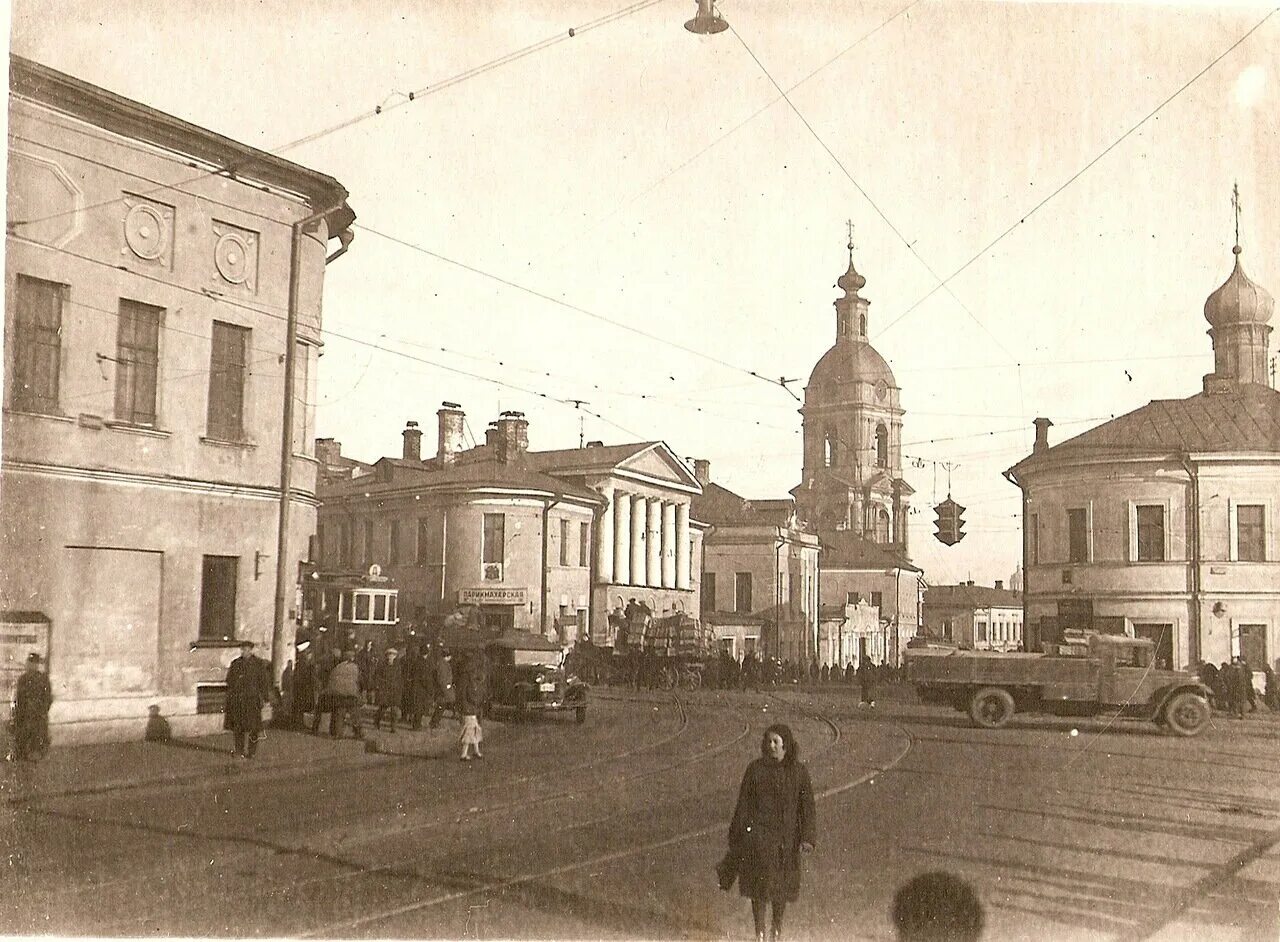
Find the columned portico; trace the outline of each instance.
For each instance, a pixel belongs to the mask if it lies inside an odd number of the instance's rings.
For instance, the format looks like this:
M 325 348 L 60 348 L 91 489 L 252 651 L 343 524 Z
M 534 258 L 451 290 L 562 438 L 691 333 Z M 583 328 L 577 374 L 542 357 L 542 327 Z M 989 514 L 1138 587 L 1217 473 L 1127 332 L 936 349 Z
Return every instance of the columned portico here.
M 600 515 L 596 536 L 597 568 L 597 581 L 608 584 L 614 581 L 615 542 L 614 538 L 615 492 L 612 487 L 607 487 L 602 490 L 602 495 L 609 502 Z
M 661 542 L 662 562 L 662 587 L 667 588 L 676 588 L 676 505 L 672 502 L 662 502 L 662 538 Z
M 647 503 L 648 511 L 648 523 L 646 535 L 646 555 L 647 559 L 646 584 L 651 587 L 658 588 L 662 587 L 662 502 L 657 499 L 649 499 Z
M 631 519 L 631 543 L 630 547 L 631 563 L 631 572 L 630 585 L 649 585 L 647 577 L 646 536 L 649 502 L 645 497 L 634 496 Z
M 613 497 L 614 505 L 614 581 L 619 584 L 629 584 L 631 577 L 631 525 L 632 499 L 630 494 L 615 489 Z
M 689 519 L 689 504 L 681 502 L 676 507 L 676 588 L 686 590 L 690 588 L 691 582 L 691 551 Z

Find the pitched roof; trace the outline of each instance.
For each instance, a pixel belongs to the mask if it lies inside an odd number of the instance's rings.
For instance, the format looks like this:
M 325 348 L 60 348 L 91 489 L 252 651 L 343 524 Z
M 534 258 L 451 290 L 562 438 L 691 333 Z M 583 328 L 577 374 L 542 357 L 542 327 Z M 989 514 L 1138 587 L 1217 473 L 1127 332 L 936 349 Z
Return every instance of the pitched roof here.
M 544 493 L 559 494 L 598 504 L 605 500 L 594 491 L 539 472 L 522 463 L 505 463 L 494 459 L 447 465 L 441 468 L 414 467 L 415 462 L 406 462 L 401 459 L 389 459 L 384 466 L 392 472 L 387 480 L 371 481 L 366 477 L 334 483 L 319 489 L 321 500 L 398 491 L 415 488 L 430 489 L 499 487 L 509 489 L 522 489 Z
M 975 608 L 1001 607 L 1022 608 L 1022 594 L 1011 590 L 960 584 L 962 585 L 938 585 L 927 587 L 923 603 L 927 606 Z
M 1280 452 L 1280 393 L 1260 384 L 1238 384 L 1223 392 L 1199 393 L 1185 399 L 1157 400 L 1024 459 L 1019 465 L 1041 462 L 1047 457 L 1063 458 L 1095 454 L 1108 455 L 1225 452 Z
M 824 569 L 886 569 L 899 568 L 910 571 L 919 572 L 924 571 L 911 563 L 896 545 L 877 543 L 857 535 L 851 531 L 829 530 L 821 532 L 820 567 Z
M 694 497 L 691 503 L 691 513 L 694 518 L 702 522 L 720 526 L 760 526 L 787 526 L 794 511 L 794 501 L 787 499 L 748 500 L 720 485 L 710 482 L 702 486 L 702 494 Z
M 545 471 L 554 471 L 562 473 L 573 471 L 586 471 L 612 467 L 660 443 L 654 441 L 615 445 L 527 452 L 527 461 L 530 467 Z

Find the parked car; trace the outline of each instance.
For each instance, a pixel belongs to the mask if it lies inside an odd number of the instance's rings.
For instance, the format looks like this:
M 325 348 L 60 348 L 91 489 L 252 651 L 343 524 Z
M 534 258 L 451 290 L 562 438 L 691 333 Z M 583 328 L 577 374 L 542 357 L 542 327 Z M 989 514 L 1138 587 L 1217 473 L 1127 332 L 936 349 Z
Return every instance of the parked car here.
M 573 711 L 577 723 L 586 722 L 588 685 L 578 677 L 569 675 L 565 668 L 565 654 L 559 644 L 542 636 L 520 631 L 508 631 L 486 645 L 489 667 L 489 698 L 486 711 L 490 716 L 500 710 L 513 711 L 518 717 L 537 711 Z

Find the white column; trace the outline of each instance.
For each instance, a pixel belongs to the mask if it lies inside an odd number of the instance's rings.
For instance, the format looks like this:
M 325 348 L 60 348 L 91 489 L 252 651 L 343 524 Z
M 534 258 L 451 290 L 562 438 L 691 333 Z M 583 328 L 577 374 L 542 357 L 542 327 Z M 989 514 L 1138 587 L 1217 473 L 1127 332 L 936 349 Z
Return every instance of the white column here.
M 647 585 L 651 587 L 661 587 L 663 583 L 662 576 L 661 532 L 662 520 L 662 502 L 656 499 L 649 499 L 648 504 L 647 553 L 647 562 L 646 577 Z
M 682 502 L 676 506 L 675 538 L 676 542 L 676 588 L 688 590 L 692 585 L 691 574 L 692 556 L 690 542 L 689 511 L 689 504 Z
M 603 489 L 602 494 L 609 502 L 599 515 L 595 534 L 597 565 L 597 582 L 610 585 L 614 579 L 614 492 L 612 487 Z
M 664 588 L 676 588 L 676 548 L 676 505 L 671 502 L 664 502 L 662 506 L 662 583 Z
M 634 496 L 631 519 L 631 540 L 630 544 L 631 562 L 630 585 L 646 585 L 646 535 L 648 502 L 644 497 Z
M 613 532 L 614 544 L 614 583 L 624 585 L 629 583 L 631 571 L 631 495 L 616 489 L 613 494 L 614 528 Z

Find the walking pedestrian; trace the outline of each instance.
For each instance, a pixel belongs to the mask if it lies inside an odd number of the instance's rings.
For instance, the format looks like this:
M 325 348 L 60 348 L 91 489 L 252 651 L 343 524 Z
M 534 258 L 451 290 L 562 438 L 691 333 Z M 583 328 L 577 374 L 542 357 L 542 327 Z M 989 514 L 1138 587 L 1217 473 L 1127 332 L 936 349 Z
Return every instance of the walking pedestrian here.
M 252 759 L 256 753 L 262 728 L 262 708 L 269 701 L 271 692 L 270 668 L 266 661 L 253 655 L 254 641 L 242 640 L 239 645 L 240 653 L 229 665 L 226 676 L 226 702 L 223 727 L 233 733 L 232 757 Z
M 423 716 L 429 712 L 430 688 L 430 667 L 426 653 L 419 648 L 417 644 L 412 643 L 408 645 L 404 662 L 404 678 L 401 711 L 402 718 L 414 730 L 420 730 Z
M 305 721 L 305 714 L 314 711 L 316 695 L 315 657 L 310 644 L 303 642 L 299 647 L 296 665 L 292 675 L 291 688 L 289 692 L 290 718 L 290 727 L 296 729 L 303 728 Z
M 390 733 L 396 732 L 396 712 L 402 698 L 404 686 L 403 666 L 398 660 L 398 651 L 393 647 L 388 647 L 384 653 L 384 660 L 375 667 L 373 684 L 376 709 L 374 721 L 374 727 L 380 731 L 384 715 L 388 717 Z
M 48 716 L 53 700 L 50 682 L 42 667 L 42 658 L 38 653 L 30 652 L 26 660 L 25 667 L 15 685 L 12 716 L 14 731 L 14 758 L 23 761 L 36 761 L 44 756 L 49 746 Z
M 354 737 L 358 739 L 362 739 L 361 720 L 361 693 L 359 669 L 354 650 L 343 651 L 342 658 L 330 671 L 326 688 L 331 712 L 329 724 L 329 735 L 334 738 L 338 738 L 349 719 Z
M 466 652 L 459 671 L 455 673 L 457 688 L 457 708 L 460 721 L 459 741 L 461 749 L 460 760 L 469 761 L 474 753 L 475 758 L 483 758 L 480 748 L 483 737 L 483 730 L 480 724 L 480 719 L 487 697 L 487 665 L 482 651 L 475 650 Z
M 448 708 L 456 708 L 456 690 L 454 685 L 452 657 L 447 651 L 438 650 L 433 659 L 433 691 L 434 699 L 429 726 L 433 729 L 439 727 L 444 711 Z
M 332 700 L 328 690 L 328 680 L 333 668 L 341 659 L 341 654 L 333 647 L 316 656 L 314 667 L 314 678 L 315 702 L 311 727 L 312 734 L 319 735 L 322 719 L 325 714 L 332 716 Z
M 1251 685 L 1251 678 L 1247 669 L 1237 656 L 1230 665 L 1225 665 L 1220 673 L 1225 675 L 1228 703 L 1230 711 L 1236 718 L 1243 719 L 1248 698 L 1247 688 Z
M 878 669 L 869 658 L 862 658 L 857 671 L 857 675 L 861 689 L 861 696 L 859 707 L 866 706 L 875 708 L 875 697 Z
M 761 741 L 761 756 L 750 763 L 743 777 L 728 836 L 729 849 L 722 866 L 736 872 L 740 895 L 750 899 L 757 942 L 768 940 L 775 942 L 780 939 L 786 906 L 798 898 L 800 883 L 800 856 L 811 852 L 816 841 L 816 813 L 809 771 L 799 760 L 799 750 L 791 729 L 782 723 L 767 727 Z
M 374 674 L 379 663 L 379 659 L 374 649 L 374 642 L 370 639 L 358 653 L 355 660 L 358 668 L 360 695 L 366 704 L 372 704 L 374 689 L 373 684 Z

